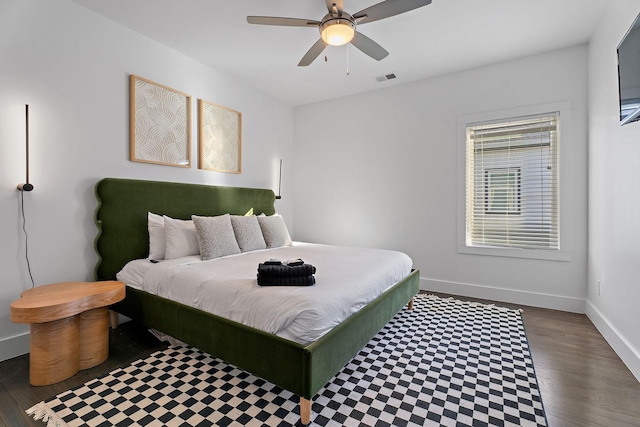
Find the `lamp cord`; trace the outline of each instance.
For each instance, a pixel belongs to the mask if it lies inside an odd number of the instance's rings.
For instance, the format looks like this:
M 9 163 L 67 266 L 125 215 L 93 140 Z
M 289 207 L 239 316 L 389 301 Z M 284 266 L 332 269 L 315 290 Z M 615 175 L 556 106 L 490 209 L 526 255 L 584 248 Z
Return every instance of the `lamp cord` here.
M 22 226 L 25 237 L 25 257 L 27 265 L 29 275 L 32 285 L 32 289 L 35 285 L 30 265 L 30 262 L 28 254 L 28 236 L 26 228 L 26 222 L 24 204 L 24 191 L 20 191 L 21 201 Z

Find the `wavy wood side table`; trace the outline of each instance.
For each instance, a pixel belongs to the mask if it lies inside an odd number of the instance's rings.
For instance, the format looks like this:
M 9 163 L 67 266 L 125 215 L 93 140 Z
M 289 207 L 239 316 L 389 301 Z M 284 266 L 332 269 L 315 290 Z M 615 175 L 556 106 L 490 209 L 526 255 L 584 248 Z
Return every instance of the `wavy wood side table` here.
M 95 366 L 107 360 L 109 350 L 108 343 L 109 314 L 108 306 L 122 300 L 125 295 L 125 284 L 118 281 L 100 281 L 98 282 L 67 282 L 40 286 L 22 292 L 21 298 L 11 303 L 11 320 L 16 323 L 30 324 L 30 384 L 36 386 L 50 385 L 64 380 L 76 374 L 80 370 Z

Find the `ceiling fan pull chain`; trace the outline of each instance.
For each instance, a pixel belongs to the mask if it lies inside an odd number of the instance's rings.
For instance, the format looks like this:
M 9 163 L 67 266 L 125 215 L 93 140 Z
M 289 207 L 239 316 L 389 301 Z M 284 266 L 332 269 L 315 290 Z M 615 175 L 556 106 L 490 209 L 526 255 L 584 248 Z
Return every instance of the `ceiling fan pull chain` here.
M 348 44 L 347 47 L 347 64 L 346 75 L 348 76 L 350 73 L 349 67 L 350 63 L 350 48 Z

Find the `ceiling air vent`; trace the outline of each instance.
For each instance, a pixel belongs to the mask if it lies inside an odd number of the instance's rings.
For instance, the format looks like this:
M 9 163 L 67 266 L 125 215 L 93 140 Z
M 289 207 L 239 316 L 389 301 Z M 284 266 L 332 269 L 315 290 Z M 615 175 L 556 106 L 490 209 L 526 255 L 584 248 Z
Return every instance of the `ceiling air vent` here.
M 389 73 L 375 78 L 377 82 L 382 82 L 393 79 L 397 78 L 396 74 L 394 73 Z

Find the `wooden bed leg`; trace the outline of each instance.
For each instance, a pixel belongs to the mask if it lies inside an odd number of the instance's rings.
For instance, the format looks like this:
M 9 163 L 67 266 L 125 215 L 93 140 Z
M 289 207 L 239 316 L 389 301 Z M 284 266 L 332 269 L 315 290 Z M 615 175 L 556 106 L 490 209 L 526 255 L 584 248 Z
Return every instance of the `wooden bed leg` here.
M 109 323 L 112 329 L 116 329 L 118 327 L 119 323 L 119 318 L 118 313 L 112 310 L 109 310 Z
M 414 306 L 414 298 L 413 298 L 409 301 L 408 306 L 408 310 L 413 310 Z
M 301 397 L 300 398 L 300 410 L 301 422 L 303 425 L 307 425 L 310 423 L 311 413 L 311 401 L 305 398 Z

